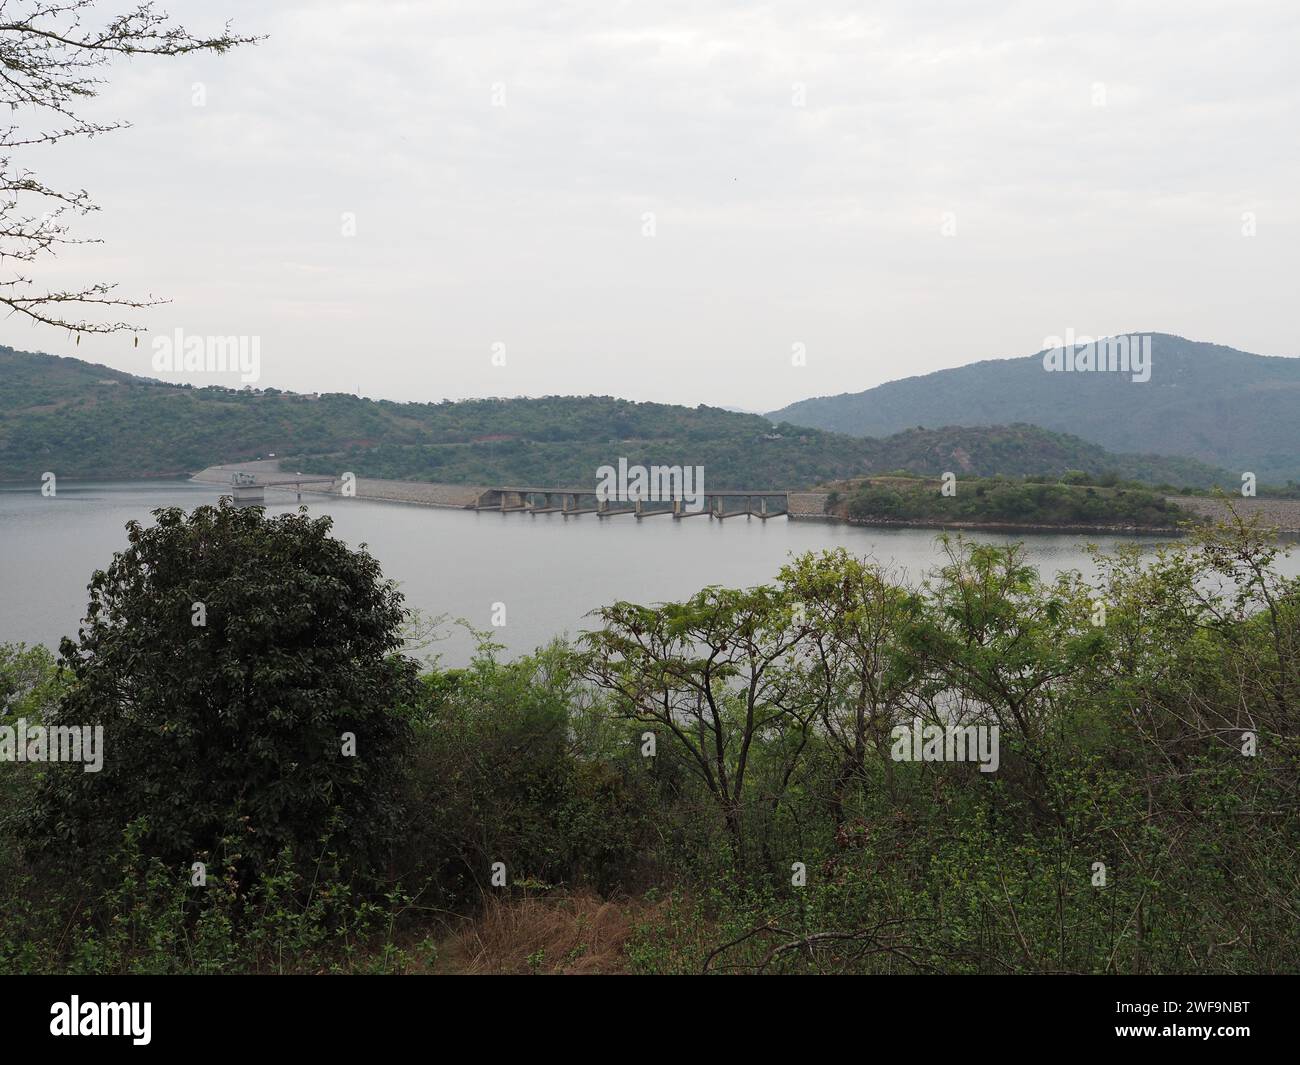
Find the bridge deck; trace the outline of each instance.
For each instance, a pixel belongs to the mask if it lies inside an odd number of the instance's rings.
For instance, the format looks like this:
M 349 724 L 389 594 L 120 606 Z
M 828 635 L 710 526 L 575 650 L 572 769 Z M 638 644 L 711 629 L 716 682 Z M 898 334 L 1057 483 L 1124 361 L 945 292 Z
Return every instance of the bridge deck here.
M 485 491 L 518 494 L 589 495 L 595 496 L 598 489 L 592 488 L 560 487 L 540 487 L 492 486 Z M 767 496 L 787 496 L 791 490 L 787 489 L 761 489 L 740 490 L 736 489 L 716 490 L 699 490 L 700 495 L 712 497 L 724 497 L 735 498 Z

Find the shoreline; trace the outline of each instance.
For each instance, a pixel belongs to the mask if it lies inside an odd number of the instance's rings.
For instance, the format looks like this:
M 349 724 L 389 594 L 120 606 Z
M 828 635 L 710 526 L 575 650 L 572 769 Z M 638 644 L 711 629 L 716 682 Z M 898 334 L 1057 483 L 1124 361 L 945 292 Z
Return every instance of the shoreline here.
M 942 521 L 931 519 L 853 518 L 823 511 L 829 492 L 791 490 L 786 520 L 882 528 L 1076 534 L 1183 538 L 1188 532 L 1183 526 L 1139 526 L 1109 523 L 1057 525 L 1053 524 L 968 521 Z M 384 502 L 487 513 L 491 508 L 477 509 L 476 501 L 489 487 L 357 477 L 355 498 L 373 502 Z M 1300 535 L 1300 500 L 1274 498 L 1230 500 L 1244 518 L 1258 514 L 1281 534 Z M 269 479 L 273 476 L 295 476 L 281 469 L 279 459 L 210 466 L 188 477 L 191 483 L 228 487 L 232 472 L 241 471 Z M 1169 496 L 1168 501 L 1201 518 L 1220 519 L 1228 517 L 1227 502 L 1213 497 Z M 342 498 L 337 487 L 326 489 L 307 485 L 300 490 L 304 494 Z M 268 486 L 268 491 L 298 492 L 294 487 Z
M 1181 537 L 1186 535 L 1186 531 L 1180 527 L 1158 526 L 1063 524 L 955 521 L 880 519 L 859 519 L 832 517 L 828 516 L 828 520 L 853 526 L 888 528 L 929 529 L 942 530 L 949 529 L 996 532 L 1015 532 L 1094 533 L 1108 535 L 1168 536 Z

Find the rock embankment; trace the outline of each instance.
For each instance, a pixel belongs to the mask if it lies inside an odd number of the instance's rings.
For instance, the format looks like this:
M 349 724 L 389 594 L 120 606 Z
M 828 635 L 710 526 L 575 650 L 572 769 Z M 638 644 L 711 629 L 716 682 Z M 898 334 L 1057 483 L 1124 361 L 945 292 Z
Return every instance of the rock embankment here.
M 793 519 L 818 519 L 829 520 L 826 510 L 829 493 L 809 492 L 792 492 L 788 494 L 789 517 Z
M 233 473 L 240 472 L 252 474 L 257 480 L 279 479 L 283 473 L 277 460 L 262 460 L 209 467 L 192 475 L 190 480 L 206 483 L 230 485 Z
M 456 508 L 472 507 L 485 488 L 473 486 L 365 478 L 356 478 L 356 498 Z M 233 472 L 251 473 L 258 483 L 295 477 L 295 471 L 281 469 L 279 460 L 262 460 L 209 467 L 193 475 L 192 480 L 204 483 L 230 485 Z M 302 488 L 303 493 L 340 495 L 342 485 L 338 481 L 331 487 L 310 484 Z M 291 486 L 285 489 L 269 488 L 270 492 L 281 491 L 296 492 Z
M 1290 533 L 1300 533 L 1300 500 L 1288 499 L 1234 498 L 1230 500 L 1203 497 L 1173 496 L 1167 500 L 1197 515 L 1215 521 L 1231 519 L 1229 504 L 1242 519 L 1249 520 L 1258 516 L 1265 525 Z

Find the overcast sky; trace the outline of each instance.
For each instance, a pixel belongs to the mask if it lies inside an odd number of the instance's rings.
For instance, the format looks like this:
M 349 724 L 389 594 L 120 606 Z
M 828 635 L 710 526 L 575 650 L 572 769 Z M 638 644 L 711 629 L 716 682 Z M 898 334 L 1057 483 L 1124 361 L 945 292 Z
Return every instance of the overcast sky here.
M 53 285 L 116 279 L 125 293 L 173 300 L 146 313 L 138 349 L 128 336 L 71 338 L 12 318 L 0 323 L 0 341 L 150 375 L 151 337 L 166 332 L 260 337 L 262 386 L 420 400 L 492 395 L 596 394 L 763 409 L 986 358 L 1034 353 L 1050 335 L 1164 331 L 1268 354 L 1298 354 L 1300 6 L 1282 3 L 817 3 L 491 3 L 273 2 L 171 0 L 167 9 L 192 31 L 216 31 L 227 14 L 238 31 L 270 39 L 226 56 L 120 62 L 87 115 L 134 122 L 132 130 L 28 152 L 21 160 L 47 180 L 87 188 L 102 208 L 77 230 L 106 244 L 65 255 L 39 277 Z M 792 366 L 793 345 L 804 344 L 807 366 Z M 1256 236 L 1242 236 L 1245 212 L 1255 215 Z

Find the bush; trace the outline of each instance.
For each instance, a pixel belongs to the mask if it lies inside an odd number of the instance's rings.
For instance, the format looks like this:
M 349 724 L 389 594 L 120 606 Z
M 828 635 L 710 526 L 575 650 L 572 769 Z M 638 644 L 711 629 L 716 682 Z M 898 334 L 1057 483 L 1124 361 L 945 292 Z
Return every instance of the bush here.
M 645 819 L 644 768 L 627 755 L 636 749 L 629 740 L 620 744 L 612 730 L 586 712 L 587 698 L 573 674 L 568 649 L 561 644 L 504 665 L 485 648 L 468 669 L 434 673 L 425 678 L 429 696 L 419 719 L 409 800 L 411 828 L 403 861 L 404 873 L 431 878 L 449 903 L 473 900 L 488 886 L 493 862 L 505 862 L 509 886 L 525 881 L 546 885 L 581 882 L 609 892 L 634 868 Z
M 401 598 L 372 557 L 330 537 L 331 519 L 288 514 L 269 520 L 260 508 L 239 509 L 225 501 L 218 507 L 156 510 L 156 526 L 128 525 L 129 547 L 92 578 L 86 622 L 76 642 L 64 639 L 60 654 L 69 687 L 50 716 L 53 724 L 104 726 L 103 771 L 87 774 L 80 765 L 50 765 L 23 836 L 36 851 L 92 862 L 121 837 L 126 826 L 143 817 L 142 851 L 171 868 L 186 867 L 234 832 L 242 842 L 236 863 L 241 881 L 249 882 L 287 846 L 308 851 L 331 825 L 352 866 L 362 870 L 386 858 L 400 821 L 398 802 L 401 764 L 410 742 L 409 711 L 417 690 L 415 664 L 396 655 L 405 612 Z M 354 737 L 355 756 L 348 755 L 347 735 Z

